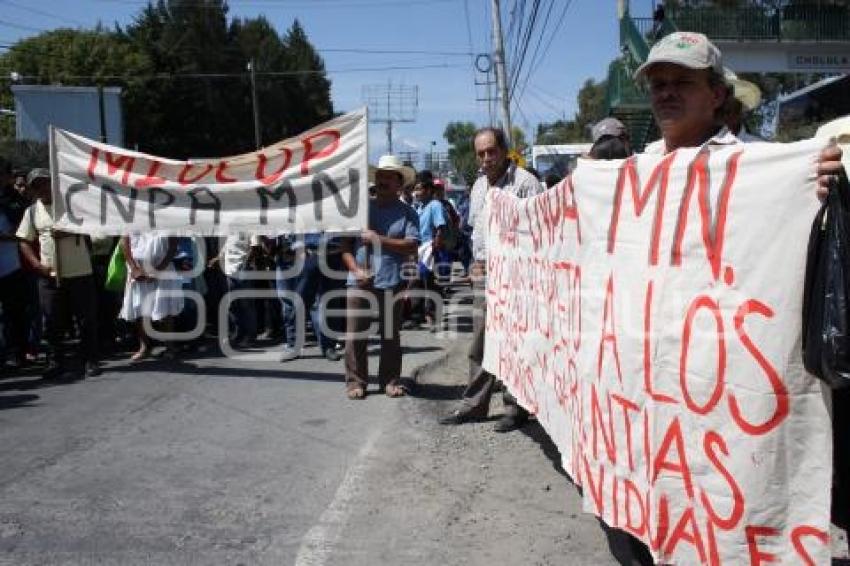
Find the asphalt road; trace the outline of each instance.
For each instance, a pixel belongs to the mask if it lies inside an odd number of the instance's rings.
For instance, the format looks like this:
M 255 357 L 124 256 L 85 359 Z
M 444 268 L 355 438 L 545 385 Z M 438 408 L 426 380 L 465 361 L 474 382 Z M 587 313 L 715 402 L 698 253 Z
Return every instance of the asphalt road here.
M 322 566 L 423 565 L 599 565 L 631 562 L 621 537 L 606 532 L 592 516 L 582 513 L 576 490 L 559 469 L 557 452 L 536 424 L 506 436 L 493 433 L 493 421 L 448 428 L 437 424 L 437 418 L 451 409 L 465 382 L 467 334 L 445 335 L 413 330 L 403 334 L 405 376 L 417 379 L 412 396 L 393 400 L 374 392 L 363 402 L 345 398 L 341 362 L 327 362 L 313 348 L 306 357 L 289 363 L 229 359 L 198 352 L 174 362 L 153 361 L 133 366 L 113 360 L 102 376 L 66 385 L 46 385 L 34 376 L 0 379 L 0 564 L 210 565 L 218 564 Z

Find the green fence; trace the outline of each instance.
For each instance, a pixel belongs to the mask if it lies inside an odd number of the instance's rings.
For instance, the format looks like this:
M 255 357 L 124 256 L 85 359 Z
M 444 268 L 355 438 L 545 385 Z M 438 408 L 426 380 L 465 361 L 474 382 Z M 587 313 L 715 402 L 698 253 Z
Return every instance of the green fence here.
M 850 41 L 850 8 L 836 5 L 828 5 L 824 6 L 803 4 L 795 5 L 773 10 L 757 8 L 722 9 L 714 7 L 678 9 L 667 9 L 667 16 L 678 29 L 704 33 L 713 40 L 815 41 Z
M 628 71 L 621 60 L 615 60 L 610 64 L 607 82 L 607 109 L 628 107 L 639 108 L 643 109 L 648 108 L 648 98 L 646 92 L 639 87 L 637 82 Z

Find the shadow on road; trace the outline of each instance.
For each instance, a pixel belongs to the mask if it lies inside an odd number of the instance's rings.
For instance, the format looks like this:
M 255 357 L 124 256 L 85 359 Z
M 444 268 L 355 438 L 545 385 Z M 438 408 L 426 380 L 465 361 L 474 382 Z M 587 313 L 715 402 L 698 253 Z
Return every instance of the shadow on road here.
M 284 369 L 265 369 L 241 366 L 199 366 L 184 360 L 152 360 L 126 365 L 112 366 L 109 371 L 121 373 L 154 372 L 189 375 L 198 375 L 216 377 L 266 379 L 293 379 L 309 381 L 343 382 L 343 372 L 328 373 L 297 371 L 288 371 Z
M 41 397 L 34 394 L 20 394 L 18 395 L 6 395 L 0 396 L 0 410 L 12 409 L 22 407 L 30 407 L 37 406 L 33 403 Z
M 598 523 L 605 534 L 610 551 L 619 564 L 631 566 L 651 566 L 653 562 L 650 554 L 644 545 L 622 530 L 611 528 L 599 519 Z M 560 452 L 541 425 L 535 419 L 522 428 L 521 432 L 536 443 L 550 462 L 555 470 L 574 486 L 581 495 L 581 487 L 575 485 L 570 476 L 562 469 Z
M 465 388 L 465 385 L 445 385 L 430 383 L 417 383 L 413 382 L 408 384 L 409 394 L 412 397 L 431 400 L 459 400 Z

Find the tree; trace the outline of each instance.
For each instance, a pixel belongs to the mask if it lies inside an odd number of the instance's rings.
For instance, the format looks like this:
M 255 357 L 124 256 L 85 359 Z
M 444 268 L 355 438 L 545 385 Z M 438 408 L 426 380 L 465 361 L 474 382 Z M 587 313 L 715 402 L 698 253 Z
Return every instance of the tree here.
M 472 122 L 450 122 L 445 128 L 443 136 L 449 144 L 448 157 L 450 163 L 468 186 L 472 186 L 477 176 L 478 167 L 474 149 L 473 140 L 477 128 Z
M 251 85 L 247 64 L 252 58 L 256 64 L 262 140 L 269 143 L 300 132 L 330 118 L 334 114 L 324 64 L 297 20 L 283 39 L 265 18 L 229 21 L 225 0 L 159 0 L 144 7 L 126 29 L 107 30 L 101 27 L 91 31 L 60 29 L 19 42 L 0 58 L 0 72 L 16 71 L 37 84 L 94 85 L 98 84 L 122 86 L 126 143 L 145 152 L 176 158 L 223 156 L 254 150 Z M 10 90 L 0 91 L 0 104 L 11 105 Z
M 91 86 L 117 84 L 135 86 L 140 84 L 138 77 L 151 73 L 150 61 L 137 51 L 130 42 L 118 34 L 99 27 L 94 30 L 88 31 L 61 29 L 46 32 L 17 42 L 0 58 L 0 73 L 7 77 L 13 72 L 23 77 L 26 83 L 64 85 Z M 5 87 L 0 93 L 0 105 L 7 108 L 13 105 L 11 90 Z M 14 136 L 14 124 L 5 119 L 0 134 L 4 137 Z
M 296 19 L 284 39 L 288 61 L 287 68 L 292 71 L 302 73 L 286 81 L 293 96 L 291 111 L 291 122 L 298 132 L 331 118 L 334 113 L 330 99 L 330 82 L 327 78 L 323 61 L 308 40 L 300 22 Z
M 548 124 L 540 124 L 537 129 L 536 144 L 578 143 L 590 141 L 589 131 L 591 125 L 605 117 L 606 113 L 605 99 L 607 86 L 607 81 L 596 83 L 591 79 L 587 79 L 577 95 L 578 111 L 572 120 L 567 121 L 561 120 Z

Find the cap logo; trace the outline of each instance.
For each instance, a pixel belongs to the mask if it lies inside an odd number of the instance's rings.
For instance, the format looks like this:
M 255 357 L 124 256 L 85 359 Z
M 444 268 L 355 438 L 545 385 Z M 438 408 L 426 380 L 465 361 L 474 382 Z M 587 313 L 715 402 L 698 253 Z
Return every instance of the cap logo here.
M 676 43 L 676 47 L 680 49 L 688 49 L 696 45 L 700 42 L 698 38 L 693 36 L 686 36 L 684 35 L 679 37 L 679 41 Z

